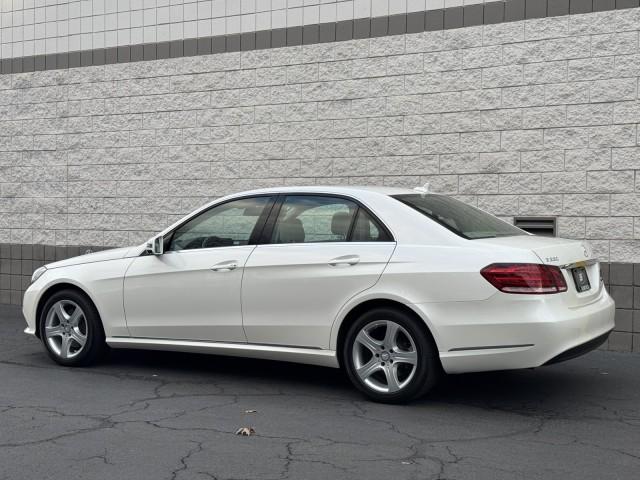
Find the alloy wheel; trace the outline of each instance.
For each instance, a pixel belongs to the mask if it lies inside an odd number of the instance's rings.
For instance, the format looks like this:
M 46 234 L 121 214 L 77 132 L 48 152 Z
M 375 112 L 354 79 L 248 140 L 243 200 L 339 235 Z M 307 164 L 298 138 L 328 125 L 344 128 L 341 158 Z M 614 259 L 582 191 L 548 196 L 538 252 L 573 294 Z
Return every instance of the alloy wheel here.
M 418 364 L 418 355 L 414 340 L 406 329 L 394 321 L 388 320 L 378 320 L 365 325 L 358 333 L 355 338 L 352 353 L 355 372 L 363 383 L 373 390 L 383 393 L 396 393 L 409 385 L 416 371 Z
M 74 302 L 70 300 L 59 300 L 50 307 L 45 320 L 45 335 L 46 341 L 51 350 L 59 357 L 63 359 L 71 359 L 79 355 L 83 350 L 87 342 L 88 324 L 83 310 Z

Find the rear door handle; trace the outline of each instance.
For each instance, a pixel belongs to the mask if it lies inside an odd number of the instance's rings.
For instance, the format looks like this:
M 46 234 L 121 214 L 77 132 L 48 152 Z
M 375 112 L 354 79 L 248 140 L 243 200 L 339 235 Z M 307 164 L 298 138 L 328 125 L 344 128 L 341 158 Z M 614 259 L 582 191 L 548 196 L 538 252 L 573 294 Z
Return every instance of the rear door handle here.
M 347 255 L 345 256 L 337 257 L 333 259 L 328 262 L 330 266 L 339 267 L 343 267 L 356 265 L 360 261 L 360 257 L 357 255 Z
M 219 263 L 210 268 L 212 269 L 211 270 L 215 272 L 228 272 L 234 270 L 238 267 L 238 264 L 236 260 L 231 260 L 233 261 L 228 261 Z

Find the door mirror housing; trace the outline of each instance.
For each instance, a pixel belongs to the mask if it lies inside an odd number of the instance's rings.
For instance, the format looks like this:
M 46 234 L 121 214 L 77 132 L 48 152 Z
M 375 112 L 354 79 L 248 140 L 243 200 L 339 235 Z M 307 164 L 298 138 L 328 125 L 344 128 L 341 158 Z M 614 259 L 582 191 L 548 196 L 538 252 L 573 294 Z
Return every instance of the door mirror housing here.
M 146 252 L 153 255 L 162 255 L 164 247 L 164 239 L 162 235 L 158 235 L 147 242 L 146 248 Z

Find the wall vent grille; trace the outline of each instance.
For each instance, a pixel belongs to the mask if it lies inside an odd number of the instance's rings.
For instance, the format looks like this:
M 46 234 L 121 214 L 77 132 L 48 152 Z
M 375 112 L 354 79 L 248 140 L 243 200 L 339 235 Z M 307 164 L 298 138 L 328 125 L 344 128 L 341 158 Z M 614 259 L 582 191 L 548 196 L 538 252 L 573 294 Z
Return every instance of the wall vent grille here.
M 556 217 L 514 217 L 514 225 L 530 233 L 538 235 L 556 237 Z

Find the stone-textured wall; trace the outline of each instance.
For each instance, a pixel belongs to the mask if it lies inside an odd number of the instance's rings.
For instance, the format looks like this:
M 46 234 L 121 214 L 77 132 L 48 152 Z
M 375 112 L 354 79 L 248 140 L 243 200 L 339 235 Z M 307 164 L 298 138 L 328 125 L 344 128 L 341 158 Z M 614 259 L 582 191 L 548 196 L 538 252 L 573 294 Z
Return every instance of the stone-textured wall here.
M 557 216 L 560 236 L 589 239 L 602 261 L 640 263 L 640 148 L 639 140 L 640 8 L 340 42 L 28 73 L 0 75 L 0 243 L 31 249 L 31 258 L 21 256 L 19 273 L 13 256 L 2 258 L 2 295 L 12 301 L 36 260 L 37 245 L 83 245 L 114 246 L 139 243 L 175 219 L 213 197 L 248 188 L 287 184 L 381 184 L 413 187 L 428 182 L 435 191 L 453 195 L 507 219 L 517 215 Z M 626 279 L 610 283 L 621 308 L 619 333 L 610 344 L 632 346 L 633 310 L 640 308 L 640 292 Z
M 435 190 L 455 195 L 499 215 L 558 215 L 560 235 L 590 239 L 602 261 L 640 262 L 640 151 L 637 128 L 640 118 L 638 97 L 640 8 L 324 44 L 0 76 L 0 243 L 79 245 L 117 245 L 141 242 L 156 230 L 210 198 L 232 191 L 267 185 L 329 183 L 365 183 L 412 186 L 429 181 Z

